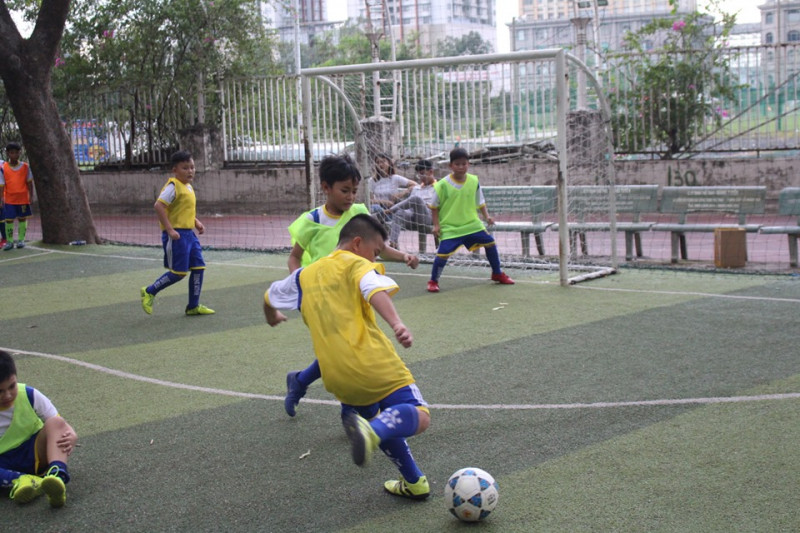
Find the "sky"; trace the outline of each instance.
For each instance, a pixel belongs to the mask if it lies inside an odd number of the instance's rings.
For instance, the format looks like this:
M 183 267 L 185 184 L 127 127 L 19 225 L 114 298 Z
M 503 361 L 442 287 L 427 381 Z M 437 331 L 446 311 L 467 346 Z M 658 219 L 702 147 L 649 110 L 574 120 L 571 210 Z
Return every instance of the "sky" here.
M 507 25 L 518 15 L 519 4 L 517 0 L 496 0 L 497 36 L 497 52 L 506 52 L 510 51 L 509 29 Z M 760 21 L 760 12 L 756 6 L 766 3 L 766 0 L 726 0 L 724 8 L 729 12 L 739 13 L 737 21 L 741 23 Z M 345 20 L 347 15 L 347 2 L 332 0 L 328 0 L 328 7 L 329 20 Z M 698 6 L 703 6 L 703 0 L 698 0 Z

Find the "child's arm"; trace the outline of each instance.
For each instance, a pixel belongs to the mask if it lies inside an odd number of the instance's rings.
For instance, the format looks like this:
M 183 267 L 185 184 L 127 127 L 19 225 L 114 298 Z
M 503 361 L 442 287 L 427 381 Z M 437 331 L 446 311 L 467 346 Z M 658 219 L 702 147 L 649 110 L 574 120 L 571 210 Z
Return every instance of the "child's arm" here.
M 390 246 L 386 245 L 380 255 L 381 258 L 385 260 L 397 262 L 404 262 L 409 268 L 416 269 L 419 263 L 419 259 L 418 256 L 400 251 Z
M 295 243 L 290 253 L 288 261 L 288 266 L 290 273 L 295 271 L 301 267 L 302 262 L 302 258 L 305 251 L 298 243 Z
M 494 220 L 489 214 L 485 204 L 481 205 L 479 209 L 484 219 L 489 226 L 494 225 Z
M 200 219 L 195 218 L 195 227 L 199 234 L 203 234 L 205 230 L 204 225 L 198 220 Z
M 287 317 L 278 310 L 272 307 L 265 298 L 264 304 L 263 308 L 267 323 L 273 327 L 287 320 Z
M 410 331 L 401 320 L 395 308 L 388 292 L 384 291 L 378 291 L 370 298 L 370 303 L 378 313 L 393 329 L 396 339 L 403 347 L 407 348 L 411 346 L 413 341 L 413 337 Z
M 180 239 L 180 235 L 178 233 L 172 226 L 169 220 L 167 212 L 167 207 L 164 203 L 159 200 L 156 200 L 154 207 L 159 221 L 164 228 L 167 233 L 172 240 L 176 240 Z
M 432 217 L 432 232 L 437 238 L 441 238 L 441 230 L 440 225 L 438 208 L 433 207 L 429 206 L 431 211 Z

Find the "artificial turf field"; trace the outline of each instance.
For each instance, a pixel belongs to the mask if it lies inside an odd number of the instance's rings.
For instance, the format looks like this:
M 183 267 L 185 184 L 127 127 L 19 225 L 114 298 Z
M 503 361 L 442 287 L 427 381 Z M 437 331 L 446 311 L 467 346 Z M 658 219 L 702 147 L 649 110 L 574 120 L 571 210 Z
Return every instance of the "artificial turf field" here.
M 487 269 L 446 268 L 439 295 L 425 292 L 428 264 L 415 271 L 391 263 L 386 270 L 402 287 L 394 302 L 416 339 L 411 349 L 398 348 L 431 406 L 432 427 L 409 444 L 432 484 L 433 496 L 421 503 L 385 495 L 381 484 L 397 472 L 379 453 L 365 469 L 353 466 L 336 404 L 319 383 L 312 386 L 295 419 L 283 411 L 286 372 L 306 366 L 313 358 L 308 334 L 297 312 L 277 328 L 267 327 L 260 307 L 268 282 L 286 276 L 286 255 L 205 251 L 207 267 L 202 302 L 217 310 L 216 316 L 184 317 L 188 286 L 185 281 L 158 294 L 152 317 L 142 312 L 138 290 L 163 272 L 160 249 L 110 246 L 53 247 L 36 244 L 25 249 L 0 253 L 0 346 L 16 354 L 19 380 L 42 390 L 78 432 L 80 446 L 72 456 L 66 508 L 50 509 L 44 497 L 21 507 L 2 494 L 0 531 L 327 531 L 402 532 L 475 531 L 512 532 L 549 531 L 800 531 L 800 355 L 797 350 L 800 278 L 659 271 L 629 271 L 569 288 L 558 287 L 556 276 L 508 271 L 518 282 L 513 288 L 489 283 Z M 498 510 L 478 526 L 460 523 L 445 510 L 442 485 L 453 471 L 473 465 L 493 473 L 501 488 Z

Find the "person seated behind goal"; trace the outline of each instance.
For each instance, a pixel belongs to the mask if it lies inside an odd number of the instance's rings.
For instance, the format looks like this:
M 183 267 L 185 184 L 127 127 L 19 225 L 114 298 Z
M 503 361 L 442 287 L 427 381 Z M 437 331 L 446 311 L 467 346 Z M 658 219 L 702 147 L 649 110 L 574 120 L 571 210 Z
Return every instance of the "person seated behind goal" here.
M 292 248 L 288 262 L 289 272 L 294 271 L 332 253 L 337 245 L 342 227 L 357 214 L 368 214 L 368 209 L 364 204 L 355 203 L 361 179 L 361 175 L 356 165 L 350 157 L 331 155 L 322 159 L 319 168 L 319 176 L 321 187 L 326 199 L 325 204 L 301 215 L 288 227 L 292 240 Z M 301 371 L 292 371 L 287 374 L 287 392 L 284 404 L 288 416 L 295 416 L 298 403 L 305 394 L 309 386 L 321 376 L 317 360 Z M 388 245 L 382 251 L 381 258 L 388 261 L 403 262 L 412 269 L 417 269 L 419 260 L 416 255 L 403 253 Z
M 68 458 L 77 444 L 77 435 L 71 426 L 60 416 L 50 400 L 35 388 L 18 383 L 15 363 L 10 353 L 0 350 L 0 487 L 10 489 L 10 498 L 20 504 L 28 503 L 42 494 L 46 494 L 52 507 L 63 507 L 66 501 L 66 485 L 70 480 L 67 465 Z
M 358 214 L 341 229 L 337 250 L 307 267 L 297 270 L 284 279 L 271 284 L 264 297 L 264 313 L 269 326 L 276 326 L 287 319 L 278 309 L 299 309 L 310 332 L 325 386 L 342 404 L 345 429 L 350 442 L 353 461 L 360 466 L 365 465 L 376 448 L 380 448 L 398 467 L 401 477 L 385 482 L 384 489 L 394 495 L 415 499 L 423 499 L 429 496 L 430 488 L 426 477 L 416 464 L 405 439 L 425 431 L 430 423 L 430 413 L 412 375 L 391 342 L 375 321 L 375 310 L 390 325 L 398 342 L 406 348 L 412 346 L 413 336 L 400 318 L 391 300 L 398 287 L 392 279 L 384 276 L 384 265 L 373 263 L 384 248 L 387 235 L 380 223 L 369 215 Z
M 402 229 L 423 231 L 429 234 L 432 230 L 432 216 L 430 207 L 435 193 L 433 186 L 435 182 L 433 166 L 429 160 L 421 159 L 415 164 L 415 169 L 420 185 L 412 189 L 410 195 L 405 199 L 385 210 L 386 214 L 392 214 L 389 238 L 389 246 L 398 248 L 399 239 Z

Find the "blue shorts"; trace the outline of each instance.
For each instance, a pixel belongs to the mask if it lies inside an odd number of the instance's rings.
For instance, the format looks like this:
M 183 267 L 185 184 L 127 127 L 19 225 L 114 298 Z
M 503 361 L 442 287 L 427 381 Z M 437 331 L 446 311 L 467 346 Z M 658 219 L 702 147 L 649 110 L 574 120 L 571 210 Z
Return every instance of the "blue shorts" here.
M 495 238 L 486 231 L 480 231 L 471 234 L 450 239 L 441 240 L 437 252 L 437 256 L 444 257 L 448 257 L 454 254 L 457 250 L 462 245 L 470 251 L 473 251 L 481 247 L 495 246 Z
M 0 468 L 17 471 L 28 474 L 36 474 L 39 467 L 35 444 L 39 431 L 19 446 L 0 455 Z
M 368 420 L 373 418 L 380 412 L 392 406 L 402 404 L 410 404 L 418 407 L 422 407 L 427 413 L 428 405 L 423 398 L 419 389 L 415 383 L 396 390 L 378 402 L 367 406 L 353 406 L 346 404 L 342 404 L 342 409 L 343 413 L 347 410 L 355 410 L 360 415 Z
M 187 229 L 177 229 L 181 239 L 175 240 L 170 239 L 166 231 L 162 231 L 162 245 L 164 252 L 164 267 L 177 274 L 186 275 L 191 270 L 204 269 L 205 267 L 201 246 L 197 237 L 193 230 Z
M 2 212 L 3 218 L 6 222 L 10 222 L 16 219 L 26 219 L 32 215 L 32 212 L 30 204 L 11 204 L 5 203 Z

